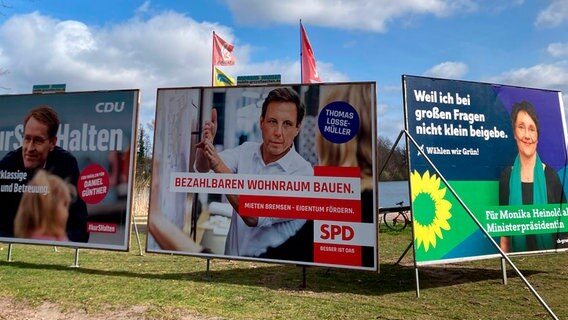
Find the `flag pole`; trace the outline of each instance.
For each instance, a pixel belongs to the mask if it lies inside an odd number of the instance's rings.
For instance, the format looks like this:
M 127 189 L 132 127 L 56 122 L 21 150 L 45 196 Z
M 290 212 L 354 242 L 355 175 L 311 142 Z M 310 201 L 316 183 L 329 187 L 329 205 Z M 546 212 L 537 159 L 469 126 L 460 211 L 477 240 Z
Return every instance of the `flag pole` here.
M 301 74 L 301 78 L 300 83 L 304 84 L 303 83 L 303 58 L 302 54 L 303 50 L 303 41 L 302 36 L 303 38 L 302 31 L 302 22 L 300 18 L 300 56 Z
M 215 41 L 215 31 L 213 31 L 212 44 L 212 54 L 211 71 L 211 86 L 214 86 L 214 64 L 213 57 L 214 59 Z

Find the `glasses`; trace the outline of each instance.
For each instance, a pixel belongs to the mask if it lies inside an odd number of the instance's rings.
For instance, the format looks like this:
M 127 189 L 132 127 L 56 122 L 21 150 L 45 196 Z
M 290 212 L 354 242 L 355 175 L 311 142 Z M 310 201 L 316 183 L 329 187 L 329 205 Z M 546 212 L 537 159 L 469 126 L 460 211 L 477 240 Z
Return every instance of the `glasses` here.
M 45 138 L 38 136 L 31 136 L 27 135 L 25 136 L 24 137 L 24 143 L 27 144 L 32 144 L 35 146 L 41 146 L 45 144 L 49 139 L 50 138 Z

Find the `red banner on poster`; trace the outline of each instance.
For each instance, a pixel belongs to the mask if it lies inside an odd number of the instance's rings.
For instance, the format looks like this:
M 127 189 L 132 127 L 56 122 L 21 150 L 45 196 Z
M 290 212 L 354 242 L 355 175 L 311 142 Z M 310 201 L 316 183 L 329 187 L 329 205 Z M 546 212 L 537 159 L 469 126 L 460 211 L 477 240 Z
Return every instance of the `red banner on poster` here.
M 361 246 L 342 245 L 336 244 L 318 243 L 314 243 L 314 262 L 340 265 L 361 266 L 362 250 Z

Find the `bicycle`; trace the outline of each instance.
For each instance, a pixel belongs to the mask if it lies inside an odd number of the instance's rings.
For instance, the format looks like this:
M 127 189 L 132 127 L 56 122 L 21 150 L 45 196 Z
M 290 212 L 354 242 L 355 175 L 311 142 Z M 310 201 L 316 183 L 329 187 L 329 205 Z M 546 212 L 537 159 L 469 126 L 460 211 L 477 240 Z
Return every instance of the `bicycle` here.
M 409 207 L 404 207 L 403 205 L 404 201 L 395 203 L 398 207 L 384 209 L 383 220 L 385 224 L 390 230 L 397 231 L 401 231 L 405 229 L 407 225 L 411 223 L 411 219 L 408 215 L 409 211 Z

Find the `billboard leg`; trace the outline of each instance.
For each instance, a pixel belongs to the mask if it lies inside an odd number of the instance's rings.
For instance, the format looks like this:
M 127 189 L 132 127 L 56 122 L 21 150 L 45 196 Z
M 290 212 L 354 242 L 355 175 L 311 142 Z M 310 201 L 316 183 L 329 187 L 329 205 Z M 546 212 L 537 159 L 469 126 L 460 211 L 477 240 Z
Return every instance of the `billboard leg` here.
M 13 262 L 12 257 L 12 243 L 9 243 L 8 246 L 8 251 L 7 262 Z
M 418 298 L 420 297 L 419 280 L 419 276 L 418 269 L 419 268 L 415 267 L 415 275 L 416 291 L 416 297 Z
M 210 259 L 206 259 L 207 263 L 206 264 L 206 278 L 210 279 L 211 278 L 210 269 Z
M 139 256 L 143 256 L 143 254 L 141 246 L 140 238 L 138 228 L 135 217 L 133 217 L 133 221 L 135 233 L 139 250 Z
M 301 288 L 304 289 L 305 289 L 307 285 L 306 274 L 306 266 L 302 266 L 302 283 Z
M 502 279 L 503 284 L 506 285 L 507 285 L 507 275 L 506 264 L 506 260 L 502 258 L 500 259 L 501 261 Z
M 71 267 L 74 268 L 78 268 L 79 266 L 78 262 L 79 258 L 79 248 L 75 248 L 74 263 Z
M 413 241 L 411 241 L 405 250 L 396 262 L 395 265 L 398 265 L 400 262 L 404 257 L 413 245 Z

